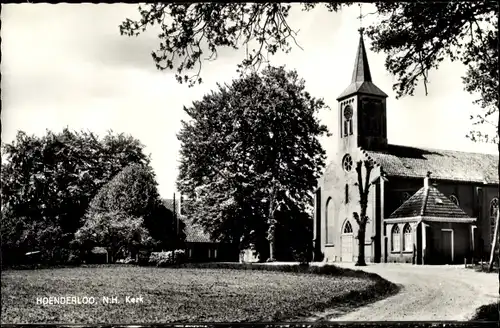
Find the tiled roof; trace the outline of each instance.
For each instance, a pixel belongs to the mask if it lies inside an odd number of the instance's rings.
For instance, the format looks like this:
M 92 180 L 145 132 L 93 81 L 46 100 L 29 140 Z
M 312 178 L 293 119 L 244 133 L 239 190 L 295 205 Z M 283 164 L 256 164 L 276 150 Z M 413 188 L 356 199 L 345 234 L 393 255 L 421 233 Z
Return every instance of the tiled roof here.
M 209 234 L 205 232 L 203 228 L 200 226 L 194 223 L 185 217 L 184 216 L 183 221 L 185 223 L 185 227 L 184 231 L 186 235 L 186 242 L 207 243 L 211 243 L 213 242 L 210 238 Z
M 387 149 L 383 151 L 373 151 L 363 150 L 363 152 L 377 163 L 381 165 L 388 177 L 392 176 L 421 178 L 425 177 L 429 170 L 432 174 L 432 179 L 492 184 L 498 184 L 498 167 L 499 159 L 498 155 L 490 154 L 464 152 L 458 151 L 426 149 L 395 145 L 388 145 Z
M 366 51 L 363 38 L 362 31 L 360 31 L 360 36 L 358 48 L 356 55 L 355 64 L 352 77 L 352 83 L 357 82 L 371 82 L 372 80 Z
M 433 186 L 424 187 L 419 190 L 390 215 L 389 219 L 401 218 L 420 217 L 441 218 L 445 218 L 460 219 L 467 220 L 471 218 L 459 207 Z
M 383 97 L 387 97 L 387 94 L 386 94 L 374 84 L 371 82 L 355 82 L 351 84 L 338 96 L 337 100 L 341 100 L 343 98 L 350 96 L 354 94 L 359 93 L 374 95 Z
M 193 223 L 187 216 L 178 214 L 179 208 L 177 204 L 179 200 L 176 197 L 176 208 L 177 214 L 185 225 L 184 232 L 186 236 L 185 242 L 189 242 L 210 243 L 212 242 L 208 233 L 205 232 L 203 228 L 200 225 Z M 173 199 L 163 199 L 162 201 L 165 207 L 171 211 L 173 211 Z M 183 202 L 185 203 L 188 201 L 183 198 Z
M 174 200 L 172 199 L 162 199 L 162 202 L 164 206 L 168 209 L 173 212 L 174 204 Z M 176 199 L 176 210 L 178 213 L 178 199 Z

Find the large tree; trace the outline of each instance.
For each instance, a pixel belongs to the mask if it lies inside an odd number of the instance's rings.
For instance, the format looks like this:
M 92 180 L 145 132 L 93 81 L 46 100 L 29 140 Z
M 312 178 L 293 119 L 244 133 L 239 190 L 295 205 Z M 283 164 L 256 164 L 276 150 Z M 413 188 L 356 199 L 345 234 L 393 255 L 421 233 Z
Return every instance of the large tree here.
M 105 185 L 98 192 L 90 203 L 88 209 L 88 213 L 101 212 L 122 212 L 132 216 L 139 217 L 148 215 L 161 203 L 154 172 L 150 166 L 133 164 L 126 167 L 116 175 Z
M 20 132 L 12 143 L 2 144 L 2 226 L 2 254 L 7 262 L 19 257 L 26 252 L 34 250 L 46 250 L 45 254 L 61 255 L 60 260 L 64 258 L 62 249 L 67 249 L 74 233 L 81 225 L 80 220 L 85 212 L 90 201 L 101 187 L 125 166 L 131 163 L 148 164 L 150 159 L 143 153 L 143 147 L 139 141 L 129 136 L 110 133 L 101 139 L 89 132 L 75 132 L 65 129 L 60 133 L 47 132 L 45 136 L 39 137 Z M 53 249 L 45 249 L 50 246 L 45 242 L 49 234 L 51 237 Z
M 110 257 L 110 262 L 114 262 L 119 254 L 137 254 L 139 248 L 153 243 L 153 241 L 144 225 L 144 220 L 140 217 L 135 217 L 122 212 L 103 212 L 101 213 L 94 213 L 88 217 L 84 224 L 75 234 L 75 241 L 83 252 L 88 251 L 93 247 L 99 246 L 106 248 Z
M 178 189 L 192 199 L 190 215 L 211 233 L 214 238 L 239 243 L 244 247 L 251 243 L 255 244 L 260 256 L 274 260 L 276 250 L 276 231 L 287 225 L 285 220 L 301 217 L 312 205 L 312 191 L 324 165 L 325 153 L 317 138 L 326 132 L 326 127 L 320 124 L 315 114 L 324 106 L 323 101 L 312 97 L 305 91 L 304 81 L 300 79 L 295 71 L 287 71 L 282 67 L 267 67 L 261 74 L 255 73 L 233 81 L 230 85 L 218 85 L 218 90 L 204 96 L 202 100 L 194 102 L 192 106 L 183 108 L 191 120 L 182 122 L 182 129 L 178 135 L 181 145 L 181 158 Z
M 143 226 L 148 232 L 159 248 L 172 248 L 180 243 L 174 227 L 173 215 L 166 209 L 161 200 L 157 187 L 158 184 L 153 169 L 148 165 L 133 164 L 126 167 L 120 172 L 113 177 L 113 179 L 103 186 L 95 196 L 89 205 L 84 221 L 91 220 L 96 216 L 100 218 L 102 214 L 108 215 L 108 213 L 119 213 L 123 216 L 143 219 Z

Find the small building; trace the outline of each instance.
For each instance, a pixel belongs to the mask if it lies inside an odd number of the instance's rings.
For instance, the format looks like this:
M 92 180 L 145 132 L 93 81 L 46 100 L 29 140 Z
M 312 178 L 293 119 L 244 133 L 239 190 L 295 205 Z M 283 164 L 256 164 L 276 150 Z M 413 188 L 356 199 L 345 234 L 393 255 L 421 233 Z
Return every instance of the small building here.
M 389 262 L 403 262 L 417 264 L 444 264 L 463 263 L 464 259 L 470 259 L 474 243 L 475 218 L 471 218 L 458 206 L 436 188 L 429 185 L 429 175 L 424 180 L 424 186 L 408 199 L 385 220 L 386 233 L 389 237 L 387 247 L 390 251 L 387 257 Z

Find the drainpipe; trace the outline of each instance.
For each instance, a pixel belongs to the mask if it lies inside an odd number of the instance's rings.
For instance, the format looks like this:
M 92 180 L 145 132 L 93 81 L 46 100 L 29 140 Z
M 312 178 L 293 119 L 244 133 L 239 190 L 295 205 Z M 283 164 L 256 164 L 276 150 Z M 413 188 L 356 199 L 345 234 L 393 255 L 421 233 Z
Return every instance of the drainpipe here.
M 422 256 L 421 262 L 423 266 L 425 264 L 426 246 L 427 237 L 426 232 L 426 228 L 429 226 L 423 222 L 422 222 L 421 226 L 422 232 L 422 236 L 421 240 L 422 246 L 422 252 L 421 256 Z

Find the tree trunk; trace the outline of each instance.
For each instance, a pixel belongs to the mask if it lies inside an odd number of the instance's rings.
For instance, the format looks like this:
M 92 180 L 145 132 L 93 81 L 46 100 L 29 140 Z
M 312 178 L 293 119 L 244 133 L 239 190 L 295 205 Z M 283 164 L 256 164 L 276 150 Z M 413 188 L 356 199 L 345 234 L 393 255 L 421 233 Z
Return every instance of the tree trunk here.
M 499 226 L 500 210 L 497 210 L 497 214 L 496 216 L 494 232 L 493 239 L 491 245 L 490 259 L 489 262 L 488 271 L 491 271 L 493 267 L 494 260 L 494 256 L 496 248 L 498 238 Z
M 273 262 L 276 260 L 275 257 L 275 250 L 276 252 L 275 245 L 275 225 L 272 208 L 271 209 L 272 205 L 270 207 L 270 222 L 268 234 L 269 248 L 269 255 L 268 262 Z
M 270 253 L 269 257 L 268 262 L 274 262 L 275 260 L 275 244 L 273 240 L 270 240 L 269 243 L 270 249 Z M 274 237 L 273 238 L 274 240 Z
M 366 225 L 369 218 L 366 216 L 368 204 L 369 189 L 371 185 L 370 179 L 370 175 L 373 168 L 373 164 L 369 161 L 358 161 L 356 164 L 357 180 L 358 180 L 357 184 L 360 198 L 360 215 L 353 213 L 355 219 L 358 224 L 359 228 L 358 233 L 358 258 L 355 266 L 366 266 L 365 257 L 365 245 Z M 363 162 L 366 169 L 365 183 L 363 185 L 362 170 L 362 166 Z
M 355 265 L 356 266 L 366 266 L 365 257 L 365 244 L 366 226 L 366 222 L 359 224 L 358 237 L 358 241 L 359 249 L 357 261 Z M 360 219 L 364 221 L 364 218 Z
M 491 271 L 493 267 L 494 257 L 498 239 L 498 233 L 500 221 L 500 208 L 497 212 L 496 220 L 495 225 L 494 234 L 491 246 L 490 259 L 489 264 L 488 271 Z M 497 131 L 497 137 L 499 138 L 498 143 L 498 147 L 499 157 L 500 155 L 500 131 L 498 130 Z M 500 164 L 499 162 L 498 168 L 498 172 L 499 182 L 500 180 Z M 499 116 L 497 129 L 500 129 L 500 114 Z M 500 183 L 499 186 L 498 196 L 500 196 Z M 499 253 L 499 257 L 498 261 L 500 266 L 500 255 Z
M 276 224 L 274 218 L 274 202 L 275 198 L 274 191 L 274 185 L 273 185 L 270 193 L 269 200 L 269 218 L 268 223 L 269 225 L 268 230 L 269 252 L 269 256 L 267 262 L 274 262 L 275 260 L 275 228 Z

